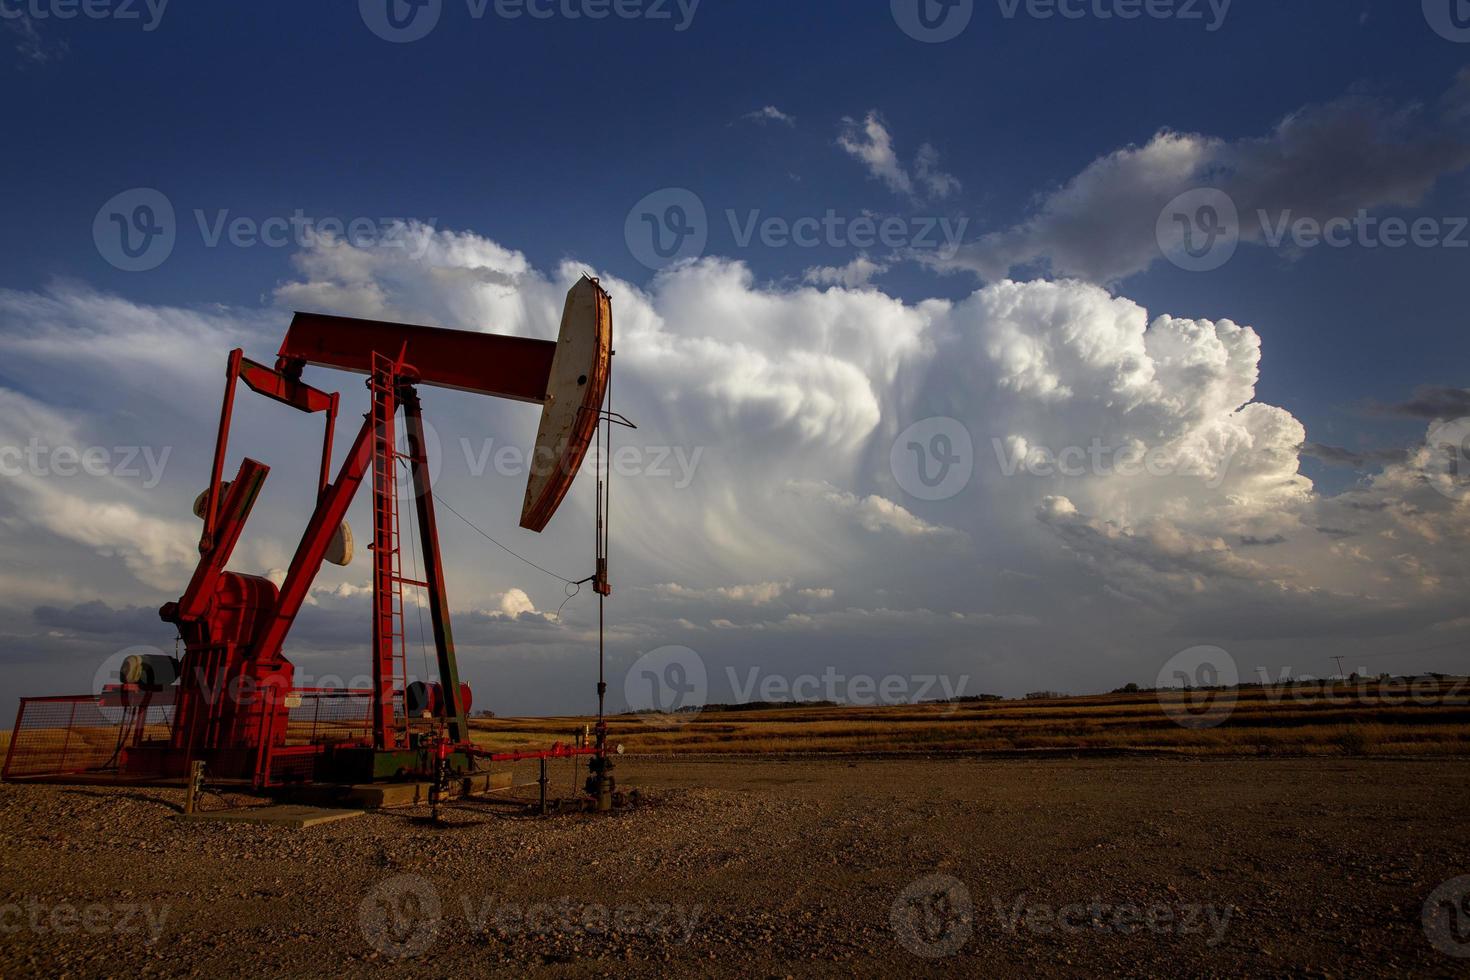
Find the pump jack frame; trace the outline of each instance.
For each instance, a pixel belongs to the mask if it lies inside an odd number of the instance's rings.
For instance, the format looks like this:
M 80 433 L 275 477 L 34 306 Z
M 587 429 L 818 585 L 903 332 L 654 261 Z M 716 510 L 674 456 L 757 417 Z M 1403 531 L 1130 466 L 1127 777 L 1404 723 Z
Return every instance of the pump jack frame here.
M 195 759 L 207 762 L 212 778 L 247 780 L 259 790 L 293 780 L 350 783 L 432 774 L 437 751 L 456 775 L 474 770 L 478 755 L 471 743 L 455 653 L 418 388 L 423 383 L 532 402 L 544 402 L 556 344 L 552 342 L 309 314 L 296 314 L 273 368 L 251 361 L 239 350 L 231 351 L 209 486 L 205 494 L 199 565 L 181 599 L 160 609 L 161 618 L 177 626 L 185 644 L 175 726 L 162 758 L 142 745 L 128 754 L 134 765 L 181 776 Z M 281 648 L 358 490 L 371 472 L 373 511 L 372 742 L 287 748 L 284 744 L 294 669 Z M 265 578 L 224 571 L 270 469 L 247 457 L 230 483 L 222 480 L 238 384 L 305 413 L 326 415 L 316 506 L 279 589 Z M 406 584 L 426 592 L 439 673 L 439 720 L 448 751 L 412 730 L 394 656 L 402 645 L 402 591 Z M 307 363 L 366 375 L 372 404 L 334 479 L 328 480 L 339 399 L 300 380 Z M 424 579 L 405 579 L 399 566 L 397 465 L 406 460 L 411 475 Z M 396 450 L 397 415 L 401 410 L 408 452 Z

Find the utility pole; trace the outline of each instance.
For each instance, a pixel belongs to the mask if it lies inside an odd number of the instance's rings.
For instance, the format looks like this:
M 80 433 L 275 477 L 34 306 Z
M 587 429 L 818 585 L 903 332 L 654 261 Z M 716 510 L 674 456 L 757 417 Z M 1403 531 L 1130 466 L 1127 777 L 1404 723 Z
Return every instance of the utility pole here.
M 1336 660 L 1339 670 L 1339 678 L 1346 680 L 1346 675 L 1343 668 L 1343 656 L 1333 656 L 1332 659 Z

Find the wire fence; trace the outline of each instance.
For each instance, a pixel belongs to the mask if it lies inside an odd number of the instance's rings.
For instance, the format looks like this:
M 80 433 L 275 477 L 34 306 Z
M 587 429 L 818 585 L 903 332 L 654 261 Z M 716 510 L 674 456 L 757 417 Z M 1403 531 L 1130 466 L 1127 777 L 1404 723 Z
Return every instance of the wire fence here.
M 116 773 L 127 746 L 149 741 L 166 741 L 172 732 L 173 704 L 124 703 L 122 699 L 88 695 L 22 699 L 3 767 L 3 778 Z
M 162 748 L 168 746 L 173 735 L 174 707 L 170 695 L 151 700 L 146 694 L 111 690 L 97 695 L 22 698 L 6 751 L 0 778 L 11 779 L 71 776 L 161 776 Z M 286 701 L 288 719 L 284 747 L 302 747 L 369 741 L 372 736 L 372 693 L 364 690 L 304 689 L 290 692 Z

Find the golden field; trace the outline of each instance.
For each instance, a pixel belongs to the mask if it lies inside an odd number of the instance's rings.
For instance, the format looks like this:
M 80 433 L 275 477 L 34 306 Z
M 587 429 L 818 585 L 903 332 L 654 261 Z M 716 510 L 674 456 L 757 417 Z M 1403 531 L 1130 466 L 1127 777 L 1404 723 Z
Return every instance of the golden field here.
M 1145 752 L 1206 756 L 1302 755 L 1470 755 L 1470 682 L 1462 678 L 1424 679 L 1385 686 L 1376 681 L 1242 689 L 1235 691 L 1113 694 L 1040 700 L 1015 700 L 863 707 L 798 705 L 741 709 L 717 707 L 670 716 L 619 715 L 609 717 L 611 737 L 630 753 L 752 755 L 810 754 L 1078 753 Z M 590 718 L 474 718 L 472 728 L 476 742 L 495 751 L 541 748 L 555 741 L 570 741 Z

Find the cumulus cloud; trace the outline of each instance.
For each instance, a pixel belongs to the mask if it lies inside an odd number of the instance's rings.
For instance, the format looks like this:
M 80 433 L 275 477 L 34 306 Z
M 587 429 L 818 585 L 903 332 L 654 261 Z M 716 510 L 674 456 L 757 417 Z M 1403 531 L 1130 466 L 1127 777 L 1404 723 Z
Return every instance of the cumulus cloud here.
M 1267 340 L 1246 324 L 1158 313 L 1083 281 L 992 283 L 961 299 L 907 302 L 877 289 L 761 283 L 740 263 L 712 257 L 665 269 L 642 287 L 604 275 L 617 315 L 616 409 L 640 424 L 614 438 L 642 461 L 614 479 L 609 652 L 618 663 L 670 642 L 693 644 L 714 668 L 754 657 L 749 632 L 760 631 L 759 654 L 795 669 L 890 669 L 898 657 L 918 670 L 977 673 L 987 689 L 1032 690 L 1066 677 L 1100 686 L 1143 669 L 1152 650 L 1203 636 L 1216 640 L 1409 633 L 1461 617 L 1470 509 L 1444 428 L 1341 494 L 1325 496 L 1300 471 L 1307 431 L 1288 409 L 1259 402 L 1255 389 Z M 0 350 L 31 384 L 25 393 L 5 383 L 4 444 L 21 445 L 36 431 L 84 444 L 121 445 L 128 433 L 153 432 L 175 448 L 169 469 L 151 492 L 127 481 L 0 483 L 0 552 L 16 589 L 46 578 L 49 594 L 10 592 L 12 623 L 0 604 L 0 632 L 36 631 L 36 605 L 49 606 L 46 629 L 79 602 L 144 609 L 176 596 L 187 577 L 198 528 L 187 508 L 206 476 L 223 354 L 233 345 L 267 358 L 296 307 L 539 337 L 554 337 L 564 294 L 584 264 L 538 270 L 519 252 L 477 234 L 410 225 L 396 250 L 321 241 L 303 251 L 271 310 L 190 312 L 147 307 L 77 289 L 0 294 Z M 458 641 L 467 677 L 518 678 L 539 694 L 520 710 L 586 707 L 561 692 L 595 647 L 596 602 L 522 563 L 440 515 Z M 538 418 L 535 407 L 425 389 L 425 408 L 438 440 L 438 493 L 487 535 L 572 582 L 591 573 L 592 497 L 585 476 L 544 536 L 516 527 L 525 475 L 474 466 L 504 446 L 528 447 Z M 273 466 L 270 482 L 234 568 L 260 573 L 287 565 L 314 497 L 316 426 L 290 426 L 253 401 L 239 405 L 239 447 Z M 292 642 L 315 670 L 360 659 L 367 628 L 364 565 L 326 572 Z M 943 501 L 913 496 L 889 452 L 909 425 L 936 416 L 952 419 L 972 440 L 974 473 L 968 486 Z M 1009 463 L 1074 447 L 1098 454 L 1079 470 L 1038 475 Z M 688 484 L 659 474 L 658 452 L 703 450 Z M 363 397 L 357 381 L 314 371 L 312 380 L 344 392 L 344 420 Z M 220 360 L 162 357 L 178 348 L 216 351 Z M 369 527 L 361 501 L 353 525 Z
M 491 607 L 480 610 L 481 615 L 493 619 L 504 619 L 515 620 L 525 617 L 537 617 L 541 616 L 528 594 L 522 588 L 512 588 L 490 598 Z
M 1470 135 L 1464 128 L 1470 103 L 1469 69 L 1438 105 L 1398 104 L 1384 97 L 1355 95 L 1322 105 L 1307 106 L 1287 116 L 1265 135 L 1232 140 L 1195 133 L 1162 130 L 1141 146 L 1131 145 L 1102 156 L 1054 190 L 1039 197 L 1030 215 L 1015 225 L 964 246 L 955 256 L 918 256 L 942 268 L 968 270 L 991 282 L 1023 269 L 1113 284 L 1148 268 L 1162 257 L 1155 224 L 1166 204 L 1187 191 L 1207 186 L 1227 192 L 1239 211 L 1241 241 L 1261 244 L 1282 220 L 1352 218 L 1361 210 L 1418 206 L 1441 177 L 1470 167 Z

